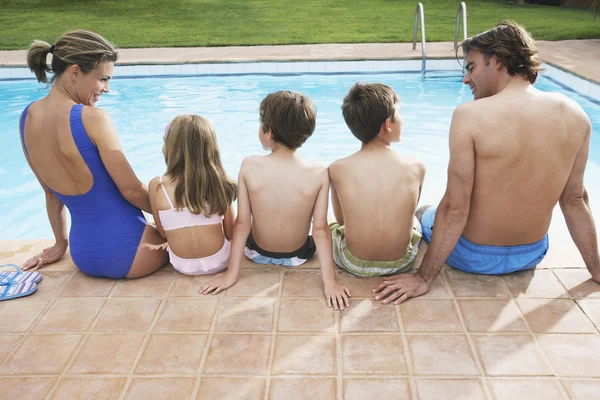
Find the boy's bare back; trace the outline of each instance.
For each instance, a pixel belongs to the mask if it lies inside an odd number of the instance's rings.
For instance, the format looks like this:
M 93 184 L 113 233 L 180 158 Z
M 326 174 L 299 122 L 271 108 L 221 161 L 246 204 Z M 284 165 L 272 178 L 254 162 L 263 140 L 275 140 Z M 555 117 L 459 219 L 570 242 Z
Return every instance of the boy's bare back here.
M 364 148 L 351 156 L 338 160 L 329 167 L 329 173 L 332 186 L 332 199 L 335 211 L 336 192 L 340 203 L 343 216 L 336 212 L 336 219 L 345 225 L 346 243 L 351 253 L 362 260 L 385 261 L 397 260 L 405 254 L 412 235 L 415 213 L 425 172 L 425 166 L 415 158 L 399 154 L 387 146 Z
M 252 235 L 259 246 L 267 251 L 280 252 L 292 252 L 299 248 L 306 242 L 310 229 L 315 202 L 318 194 L 323 185 L 327 183 L 328 177 L 326 166 L 304 161 L 294 154 L 286 154 L 285 156 L 275 153 L 265 156 L 250 156 L 243 161 L 240 173 L 246 187 L 249 197 L 252 216 Z

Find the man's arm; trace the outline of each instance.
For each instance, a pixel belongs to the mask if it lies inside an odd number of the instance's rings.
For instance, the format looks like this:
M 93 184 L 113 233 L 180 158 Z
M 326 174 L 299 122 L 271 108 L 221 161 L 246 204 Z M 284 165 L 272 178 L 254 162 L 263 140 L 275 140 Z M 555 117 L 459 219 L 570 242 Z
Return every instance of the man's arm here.
M 427 252 L 417 273 L 413 274 L 400 275 L 384 282 L 373 291 L 378 293 L 376 300 L 384 299 L 384 303 L 394 302 L 398 305 L 409 298 L 419 296 L 427 292 L 438 275 L 444 263 L 453 250 L 465 227 L 468 216 L 475 175 L 475 155 L 474 144 L 469 125 L 468 115 L 464 107 L 460 107 L 454 112 L 450 129 L 450 159 L 448 169 L 448 179 L 446 191 L 436 211 L 435 226 Z
M 588 125 L 586 135 L 581 147 L 577 155 L 573 166 L 565 187 L 561 195 L 559 202 L 562 211 L 571 236 L 579 251 L 592 278 L 595 282 L 600 283 L 600 259 L 598 250 L 597 235 L 593 217 L 589 203 L 588 195 L 583 183 L 584 172 L 588 157 L 589 151 L 591 131 L 591 125 L 588 119 Z

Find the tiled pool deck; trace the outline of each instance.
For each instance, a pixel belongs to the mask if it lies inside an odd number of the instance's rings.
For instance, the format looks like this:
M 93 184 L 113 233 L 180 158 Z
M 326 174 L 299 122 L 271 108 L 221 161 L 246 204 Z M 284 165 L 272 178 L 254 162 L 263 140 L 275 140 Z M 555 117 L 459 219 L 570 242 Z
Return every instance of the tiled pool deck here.
M 169 265 L 150 277 L 129 281 L 88 278 L 76 270 L 69 257 L 42 270 L 44 277 L 37 292 L 28 298 L 0 302 L 0 399 L 293 399 L 484 399 L 547 400 L 560 399 L 591 400 L 600 398 L 600 285 L 593 284 L 566 232 L 552 242 L 550 254 L 535 271 L 500 277 L 476 276 L 445 268 L 429 294 L 398 306 L 384 306 L 371 300 L 371 291 L 381 279 L 359 279 L 340 272 L 339 278 L 353 293 L 351 308 L 337 313 L 325 307 L 317 261 L 292 269 L 260 267 L 246 261 L 237 285 L 219 296 L 201 296 L 197 290 L 208 277 L 191 277 L 178 274 Z M 190 62 L 392 58 L 415 57 L 408 44 L 391 45 L 335 45 L 159 50 L 123 50 L 121 62 Z M 600 41 L 540 42 L 543 60 L 600 83 Z M 48 240 L 0 241 L 0 263 L 20 264 L 52 242 Z M 442 58 L 452 57 L 451 43 L 428 44 L 428 54 Z M 0 52 L 0 64 L 15 66 L 23 63 L 23 52 Z M 576 58 L 564 58 L 563 54 L 577 54 Z

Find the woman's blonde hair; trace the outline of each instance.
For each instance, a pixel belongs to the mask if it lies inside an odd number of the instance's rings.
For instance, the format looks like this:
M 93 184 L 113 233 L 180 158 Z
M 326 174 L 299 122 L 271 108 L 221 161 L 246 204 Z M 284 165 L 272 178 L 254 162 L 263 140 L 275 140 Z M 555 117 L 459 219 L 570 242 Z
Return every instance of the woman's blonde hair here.
M 202 213 L 208 217 L 213 214 L 224 215 L 237 196 L 237 184 L 235 180 L 228 176 L 223 167 L 220 158 L 216 134 L 209 121 L 199 115 L 178 115 L 170 124 L 165 136 L 165 141 L 164 155 L 167 166 L 167 175 L 176 183 L 174 204 L 177 210 L 186 207 L 194 214 Z
M 101 36 L 93 32 L 84 30 L 76 30 L 65 34 L 59 38 L 53 46 L 44 41 L 36 40 L 33 42 L 27 54 L 27 63 L 29 68 L 36 76 L 38 81 L 44 83 L 48 83 L 47 73 L 53 73 L 50 84 L 65 71 L 69 65 L 78 65 L 83 73 L 89 72 L 95 69 L 103 62 L 116 62 L 118 58 L 117 50 L 113 44 Z M 46 58 L 49 53 L 53 54 L 51 66 L 47 65 Z

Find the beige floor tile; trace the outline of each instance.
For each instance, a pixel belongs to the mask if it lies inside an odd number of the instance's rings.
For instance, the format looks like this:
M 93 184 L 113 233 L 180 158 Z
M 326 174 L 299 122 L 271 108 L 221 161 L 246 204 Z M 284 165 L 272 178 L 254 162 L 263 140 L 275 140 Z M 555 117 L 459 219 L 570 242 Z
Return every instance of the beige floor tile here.
M 105 299 L 57 299 L 54 303 L 33 328 L 33 332 L 48 332 L 59 333 L 80 332 L 87 331 L 105 302 Z
M 470 274 L 453 269 L 446 271 L 446 276 L 456 297 L 480 297 L 503 298 L 508 298 L 509 295 L 501 278 L 496 276 Z
M 361 298 L 373 298 L 375 293 L 371 292 L 385 279 L 382 277 L 376 277 L 372 278 L 358 277 L 350 274 L 344 271 L 338 270 L 337 273 L 338 283 L 347 287 L 351 292 L 352 298 L 356 299 Z
M 105 378 L 101 379 L 95 378 L 65 378 L 60 384 L 57 390 L 53 395 L 52 400 L 69 400 L 80 399 L 103 400 L 118 400 L 128 378 L 122 378 Z
M 21 298 L 8 301 L 4 301 L 0 303 L 0 321 L 3 321 L 0 325 L 0 332 L 23 332 L 27 331 L 48 304 L 49 300 L 39 300 L 32 297 L 28 297 L 26 298 Z
M 344 379 L 343 384 L 344 395 L 343 400 L 350 400 L 381 399 L 408 400 L 412 399 L 411 394 L 410 386 L 407 379 Z
M 207 336 L 203 334 L 186 335 L 176 334 L 153 334 L 135 370 L 134 374 L 169 374 L 196 375 L 199 368 Z
M 557 299 L 553 300 L 545 299 L 518 299 L 517 303 L 532 329 L 535 333 L 597 333 L 596 329 L 590 321 L 573 300 L 567 299 Z
M 413 367 L 413 371 L 415 375 L 478 375 L 479 373 L 465 335 L 407 335 L 408 344 L 411 355 Z
M 127 391 L 125 398 L 127 400 L 175 400 L 188 399 L 193 389 L 195 378 L 184 378 L 178 377 L 176 378 L 134 378 L 131 383 Z
M 270 382 L 269 400 L 323 400 L 336 399 L 336 380 L 331 378 L 291 378 L 272 378 Z
M 122 280 L 118 284 L 112 297 L 161 297 L 165 295 L 175 271 L 158 271 L 143 278 Z
M 487 400 L 481 381 L 477 379 L 427 379 L 417 378 L 416 382 L 419 400 L 438 400 L 442 398 L 445 400 Z
M 600 335 L 582 334 L 574 334 L 570 335 L 562 334 L 555 334 L 553 335 L 539 335 L 538 338 L 545 352 L 548 356 L 558 376 L 569 377 L 600 377 Z
M 399 331 L 399 326 L 395 306 L 391 305 L 385 305 L 380 302 L 368 299 L 362 300 L 353 300 L 350 308 L 340 311 L 341 321 L 341 332 L 395 332 Z
M 488 379 L 488 385 L 494 395 L 496 400 L 569 400 L 560 386 L 558 379 L 535 379 L 511 378 L 509 379 Z
M 399 307 L 401 316 L 404 326 L 405 332 L 430 332 L 434 331 L 441 332 L 463 332 L 464 329 L 460 321 L 452 300 L 438 299 L 416 299 L 403 303 Z
M 236 284 L 227 290 L 226 296 L 229 297 L 235 296 L 244 297 L 273 297 L 278 295 L 280 282 L 281 271 L 277 269 L 265 268 L 267 269 L 260 269 L 241 269 L 238 279 Z
M 108 335 L 90 335 L 90 336 L 72 365 L 68 373 L 71 374 L 127 374 L 129 373 L 138 354 L 144 339 L 144 335 L 123 335 L 112 334 Z
M 408 374 L 403 348 L 402 341 L 400 335 L 373 335 L 348 335 L 342 336 L 342 348 L 343 374 L 371 374 L 394 375 L 404 375 Z
M 58 294 L 59 297 L 107 297 L 118 281 L 113 279 L 92 277 L 86 275 L 79 271 L 77 271 L 73 277 L 64 285 Z
M 551 298 L 549 299 L 569 297 L 567 293 L 551 270 L 534 269 L 510 274 L 503 277 L 513 297 L 518 298 Z
M 563 379 L 562 382 L 566 389 L 572 400 L 588 400 L 597 398 L 600 391 L 600 379 L 591 380 L 583 379 Z
M 234 378 L 230 377 L 224 378 L 203 376 L 200 381 L 200 385 L 196 400 L 215 400 L 219 399 L 228 400 L 263 400 L 265 395 L 266 383 L 266 378 Z
M 217 334 L 214 335 L 210 344 L 208 356 L 204 370 L 204 373 L 211 374 L 244 374 L 261 375 L 266 374 L 270 347 L 271 343 L 271 335 L 259 334 L 231 334 L 229 335 Z
M 30 400 L 45 399 L 47 395 L 56 382 L 57 378 L 54 377 L 50 378 L 0 378 L 0 400 Z
M 600 329 L 600 299 L 581 299 L 576 301 L 578 302 L 583 311 L 587 316 L 595 325 L 596 329 Z
M 335 311 L 331 308 L 327 307 L 325 299 L 282 299 L 281 302 L 279 314 L 278 331 L 283 332 L 327 332 L 331 333 L 335 332 Z
M 284 273 L 282 295 L 282 297 L 319 298 L 324 298 L 322 278 L 320 270 L 306 270 L 299 269 L 295 270 L 286 270 Z
M 215 329 L 216 332 L 271 332 L 273 329 L 273 322 L 276 299 L 270 298 L 254 298 L 250 299 L 224 299 L 220 301 Z
M 53 299 L 56 295 L 64 285 L 69 278 L 73 275 L 73 271 L 50 271 L 42 270 L 43 278 L 37 285 L 37 289 L 34 295 L 39 299 L 46 298 Z
M 113 299 L 109 301 L 103 314 L 93 330 L 96 332 L 125 332 L 129 333 L 136 332 L 144 332 L 148 331 L 159 307 L 160 299 Z
M 529 332 L 520 310 L 513 299 L 461 299 L 458 303 L 465 322 L 468 332 Z
M 15 347 L 19 341 L 24 336 L 20 335 L 0 335 L 0 366 Z
M 271 373 L 276 375 L 283 374 L 302 374 L 306 375 L 319 374 L 335 374 L 337 370 L 336 363 L 336 340 L 335 336 L 323 335 L 277 335 L 275 342 L 275 350 L 273 364 Z
M 0 369 L 2 375 L 43 375 L 60 374 L 63 370 L 82 337 L 81 335 L 29 335 L 21 344 L 15 353 L 6 360 L 4 365 Z
M 212 298 L 188 299 L 170 298 L 167 302 L 154 328 L 154 332 L 183 332 L 187 331 L 192 332 L 209 331 L 216 313 L 218 299 Z
M 446 279 L 443 273 L 440 273 L 431 286 L 428 292 L 420 297 L 422 299 L 434 299 L 438 298 L 443 299 L 447 299 L 452 298 L 447 288 Z
M 473 335 L 472 339 L 487 376 L 512 376 L 519 375 L 523 376 L 544 375 L 551 375 L 552 371 L 531 336 L 527 335 Z
M 567 290 L 570 295 L 575 298 L 600 298 L 600 285 L 591 280 L 591 276 L 587 269 L 554 269 L 554 273 Z
M 204 295 L 198 292 L 202 286 L 210 281 L 215 275 L 197 275 L 193 276 L 176 273 L 175 282 L 169 294 L 170 297 L 196 297 L 208 299 L 218 297 L 223 297 L 226 292 L 221 292 L 216 295 L 212 294 Z

